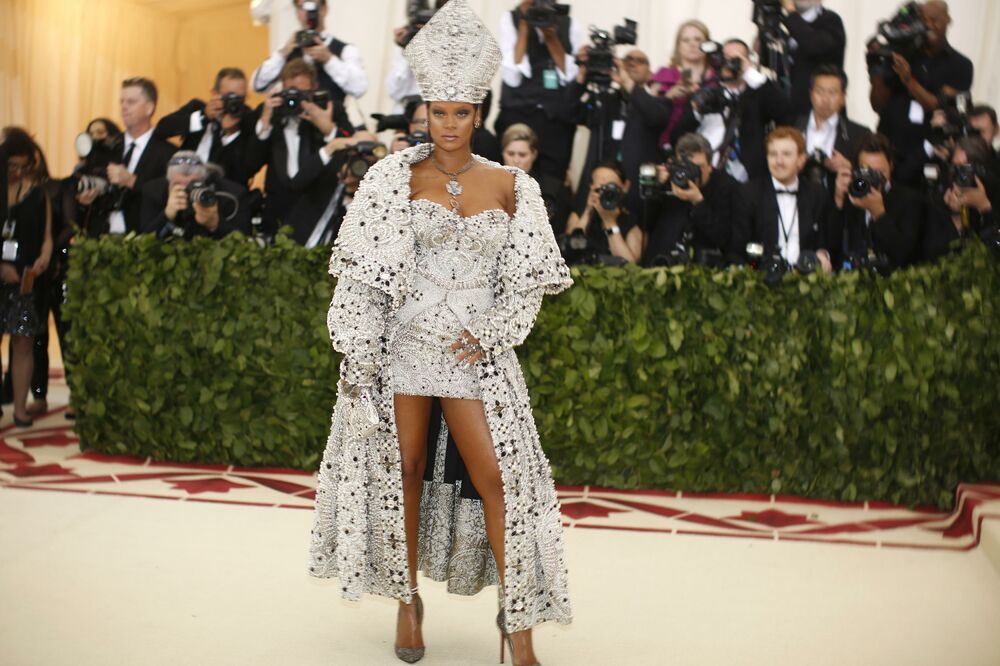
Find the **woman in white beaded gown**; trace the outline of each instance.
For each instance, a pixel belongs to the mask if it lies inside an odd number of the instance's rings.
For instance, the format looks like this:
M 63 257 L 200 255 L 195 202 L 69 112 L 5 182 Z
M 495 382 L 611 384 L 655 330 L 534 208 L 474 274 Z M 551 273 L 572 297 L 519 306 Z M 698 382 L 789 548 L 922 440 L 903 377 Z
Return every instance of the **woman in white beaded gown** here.
M 448 592 L 470 595 L 489 585 L 498 584 L 502 659 L 505 643 L 516 666 L 536 663 L 530 628 L 550 619 L 567 625 L 571 620 L 559 506 L 547 459 L 541 449 L 522 372 L 514 348 L 528 336 L 545 295 L 566 290 L 573 282 L 556 245 L 537 183 L 521 170 L 498 165 L 470 154 L 471 134 L 482 122 L 480 105 L 502 58 L 495 40 L 464 0 L 450 0 L 412 41 L 405 52 L 427 104 L 432 143 L 405 150 L 376 163 L 361 184 L 333 248 L 329 271 L 339 278 L 327 317 L 334 348 L 344 354 L 331 431 L 319 473 L 310 562 L 312 576 L 339 578 L 343 597 L 357 599 L 366 592 L 398 599 L 395 654 L 411 664 L 423 657 L 423 606 L 417 591 L 417 569 L 433 580 L 446 581 Z

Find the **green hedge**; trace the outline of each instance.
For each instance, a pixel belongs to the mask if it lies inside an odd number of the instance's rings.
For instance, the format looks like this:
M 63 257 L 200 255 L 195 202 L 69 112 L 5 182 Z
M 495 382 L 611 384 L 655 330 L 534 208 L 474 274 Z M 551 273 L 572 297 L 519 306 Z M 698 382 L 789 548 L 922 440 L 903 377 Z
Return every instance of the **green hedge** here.
M 532 397 L 539 431 L 558 483 L 712 491 L 776 493 L 849 500 L 871 499 L 948 506 L 958 481 L 1000 480 L 1000 343 L 1000 266 L 978 243 L 936 265 L 900 272 L 888 279 L 861 275 L 790 277 L 775 290 L 750 271 L 711 272 L 702 269 L 574 268 L 575 287 L 546 302 L 528 342 L 518 350 Z M 331 351 L 324 320 L 333 284 L 326 272 L 327 249 L 303 250 L 285 238 L 266 250 L 236 235 L 221 242 L 161 243 L 143 236 L 85 241 L 73 248 L 66 313 L 72 322 L 67 359 L 80 439 L 91 449 L 171 460 L 315 468 L 324 447 L 340 361 Z

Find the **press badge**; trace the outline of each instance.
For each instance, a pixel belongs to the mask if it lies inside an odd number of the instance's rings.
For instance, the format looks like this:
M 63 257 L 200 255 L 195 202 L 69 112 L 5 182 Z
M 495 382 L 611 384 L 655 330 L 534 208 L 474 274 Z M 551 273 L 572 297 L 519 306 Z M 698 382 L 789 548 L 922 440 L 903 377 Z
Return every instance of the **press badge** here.
M 19 248 L 19 242 L 15 240 L 4 240 L 2 246 L 2 255 L 0 259 L 5 262 L 16 262 L 17 260 Z
M 555 90 L 559 88 L 559 81 L 558 74 L 556 69 L 547 69 L 543 71 L 543 81 L 544 89 L 549 90 Z
M 619 141 L 623 139 L 625 131 L 626 125 L 626 121 L 619 119 L 613 121 L 611 135 L 612 133 L 612 140 Z

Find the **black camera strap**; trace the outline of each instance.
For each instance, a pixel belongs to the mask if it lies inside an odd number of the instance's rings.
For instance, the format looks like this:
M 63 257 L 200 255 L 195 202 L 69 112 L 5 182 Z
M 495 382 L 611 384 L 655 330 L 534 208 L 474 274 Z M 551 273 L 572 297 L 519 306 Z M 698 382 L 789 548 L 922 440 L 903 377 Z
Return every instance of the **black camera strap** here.
M 17 221 L 14 213 L 14 209 L 21 201 L 21 195 L 23 183 L 23 178 L 19 182 L 13 198 L 7 201 L 7 209 L 2 228 L 2 236 L 3 240 L 12 240 L 16 233 Z
M 795 197 L 795 206 L 794 211 L 790 225 L 786 226 L 780 203 L 778 203 L 778 212 L 779 224 L 784 240 L 784 246 L 786 250 L 788 248 L 792 231 L 797 227 L 799 215 L 797 194 Z M 790 194 L 784 194 L 787 196 L 794 196 Z

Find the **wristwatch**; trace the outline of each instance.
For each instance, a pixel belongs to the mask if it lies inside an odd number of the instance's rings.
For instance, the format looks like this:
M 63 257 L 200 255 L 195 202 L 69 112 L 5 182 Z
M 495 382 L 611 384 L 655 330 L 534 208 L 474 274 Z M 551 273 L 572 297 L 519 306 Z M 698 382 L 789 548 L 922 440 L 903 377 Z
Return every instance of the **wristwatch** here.
M 621 233 L 620 229 L 616 224 L 604 230 L 607 236 L 609 237 L 615 234 Z

